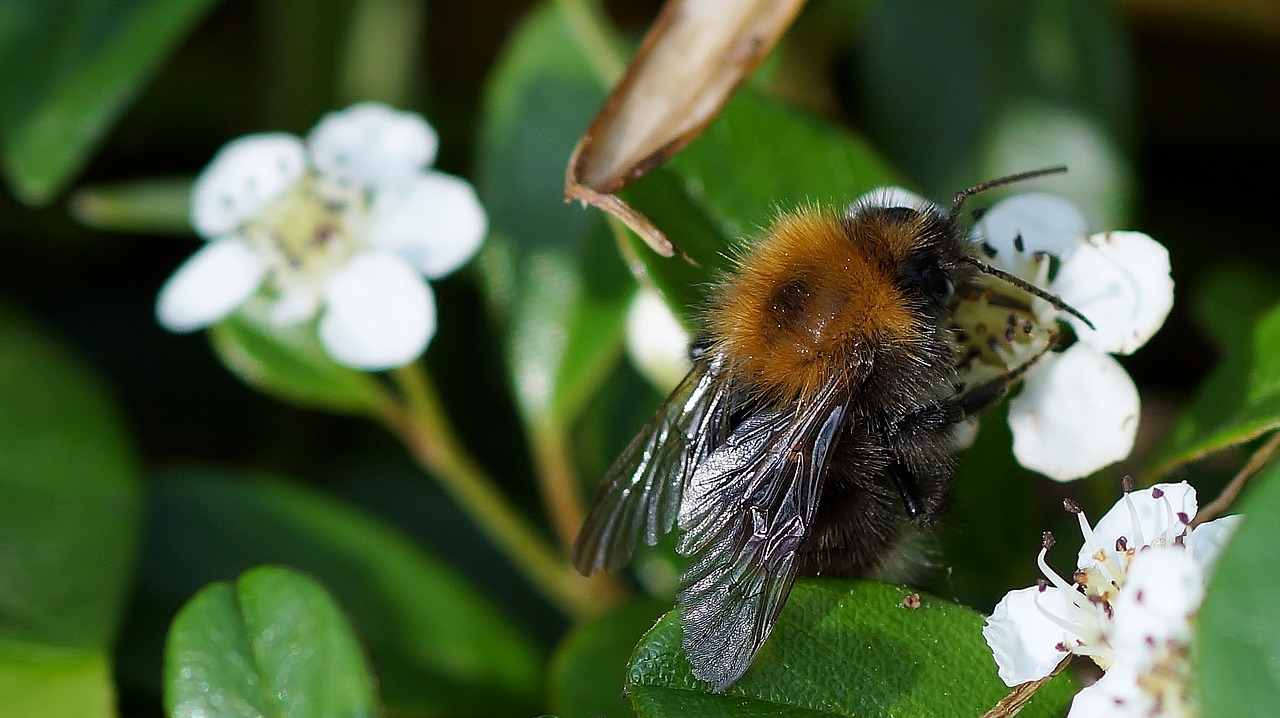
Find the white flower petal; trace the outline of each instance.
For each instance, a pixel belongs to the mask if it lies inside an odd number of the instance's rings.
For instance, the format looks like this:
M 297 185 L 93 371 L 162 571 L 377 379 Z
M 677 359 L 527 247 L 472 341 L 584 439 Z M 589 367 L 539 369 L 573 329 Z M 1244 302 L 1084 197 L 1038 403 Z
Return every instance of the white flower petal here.
M 1080 340 L 1108 353 L 1129 354 L 1145 344 L 1163 323 L 1173 305 L 1173 286 L 1168 250 L 1149 236 L 1138 232 L 1113 231 L 1091 235 L 1063 263 L 1049 290 L 1089 318 L 1097 329 L 1090 329 L 1073 316 L 1063 315 L 1072 325 Z
M 257 214 L 268 204 L 276 199 L 303 175 L 305 168 L 305 154 L 302 141 L 293 135 L 282 133 L 265 133 L 245 136 L 232 141 L 223 147 L 194 182 L 191 198 L 191 220 L 196 231 L 207 239 L 235 229 L 245 220 Z
M 239 306 L 259 288 L 266 273 L 266 266 L 245 240 L 237 235 L 230 235 L 209 243 L 184 262 L 162 287 L 157 300 L 156 313 L 158 322 L 168 330 L 176 332 L 187 332 L 202 328 L 219 320 Z
M 1197 611 L 1204 597 L 1205 583 L 1200 565 L 1184 547 L 1167 545 L 1146 549 L 1135 554 L 1128 568 L 1123 589 L 1115 603 L 1113 620 L 1109 638 L 1117 654 L 1141 667 L 1154 664 L 1160 655 L 1151 655 L 1169 641 L 1181 647 L 1190 643 L 1192 633 L 1190 619 Z
M 1063 353 L 1048 353 L 1027 373 L 1021 393 L 1010 402 L 1008 421 L 1013 433 L 1015 456 L 1021 465 L 1059 481 L 1067 481 L 1080 478 L 1129 456 L 1136 436 L 1140 407 L 1137 390 L 1127 373 L 1115 360 L 1082 343 L 1077 343 Z
M 335 181 L 373 188 L 394 185 L 407 180 L 434 161 L 438 147 L 438 138 L 433 128 L 421 117 L 414 113 L 399 111 L 380 103 L 367 102 L 327 114 L 308 136 L 307 141 L 313 165 L 319 174 Z
M 672 390 L 690 370 L 689 350 L 690 336 L 678 319 L 658 293 L 653 289 L 645 287 L 638 292 L 629 307 L 626 326 L 626 345 L 628 356 L 641 374 L 664 393 Z
M 1032 261 L 1036 253 L 1047 253 L 1066 261 L 1088 229 L 1085 217 L 1072 203 L 1058 196 L 1044 193 L 1027 193 L 1013 196 L 998 202 L 985 212 L 975 226 L 975 239 L 997 252 L 991 263 L 1030 281 L 1035 280 Z
M 1234 534 L 1243 517 L 1239 515 L 1230 515 L 1199 525 L 1189 533 L 1186 539 L 1186 545 L 1193 558 L 1199 562 L 1206 576 L 1211 575 L 1222 552 Z
M 1070 616 L 1069 599 L 1060 589 L 1052 587 L 1030 587 L 1009 592 L 1000 601 L 982 629 L 983 636 L 991 648 L 998 667 L 999 677 L 1010 687 L 1047 676 L 1067 654 L 1061 647 L 1074 645 L 1080 637 L 1068 631 L 1047 617 L 1045 611 L 1060 617 Z
M 487 232 L 487 219 L 483 208 L 470 184 L 459 178 L 437 172 L 427 172 L 420 175 L 410 184 L 378 193 L 374 199 L 369 218 L 368 237 L 371 244 L 400 252 L 428 278 L 439 278 L 457 269 L 476 253 Z
M 1166 543 L 1172 543 L 1175 537 L 1184 531 L 1186 524 L 1197 512 L 1197 502 L 1195 489 L 1185 482 L 1157 484 L 1144 490 L 1134 491 L 1119 501 L 1094 524 L 1094 534 L 1099 545 L 1114 559 L 1116 543 L 1122 536 L 1129 548 L 1137 549 L 1162 539 Z M 1077 566 L 1083 566 L 1092 560 L 1090 548 L 1085 546 L 1079 552 Z
M 271 307 L 270 312 L 270 320 L 278 326 L 289 326 L 306 321 L 314 317 L 319 309 L 322 297 L 320 288 L 311 282 L 297 281 L 287 288 Z
M 922 212 L 926 212 L 935 208 L 935 204 L 915 193 L 898 186 L 883 186 L 871 190 L 857 198 L 850 206 L 849 210 L 850 214 L 855 214 L 865 208 L 894 208 L 899 207 L 912 209 Z
M 325 309 L 319 324 L 320 341 L 335 360 L 352 368 L 374 371 L 403 366 L 420 356 L 436 328 L 435 304 L 431 291 L 419 274 L 401 258 L 388 252 L 369 251 L 355 256 L 347 265 L 333 274 L 325 289 Z
M 1140 674 L 1134 667 L 1118 665 L 1113 667 L 1094 684 L 1081 690 L 1075 697 L 1067 718 L 1147 718 L 1163 714 L 1158 712 L 1155 700 L 1143 690 L 1139 682 Z

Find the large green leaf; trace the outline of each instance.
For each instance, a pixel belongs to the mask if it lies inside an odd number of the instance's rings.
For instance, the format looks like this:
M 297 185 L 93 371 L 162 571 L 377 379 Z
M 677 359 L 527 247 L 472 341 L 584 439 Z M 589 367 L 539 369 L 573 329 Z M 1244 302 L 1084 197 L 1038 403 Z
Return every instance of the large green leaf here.
M 570 151 L 605 97 L 605 88 L 576 49 L 576 43 L 558 10 L 548 9 L 529 16 L 509 44 L 487 87 L 477 185 L 490 215 L 492 233 L 481 262 L 491 303 L 507 325 L 507 359 L 516 397 L 527 420 L 563 424 L 572 419 L 601 382 L 618 355 L 625 310 L 635 288 L 615 250 L 602 215 L 563 202 L 563 178 Z
M 316 337 L 314 324 L 308 323 L 292 326 L 277 326 L 258 305 L 252 304 L 210 328 L 209 335 L 213 348 L 226 367 L 248 384 L 291 403 L 333 411 L 357 413 L 375 413 L 383 396 L 374 376 L 338 364 L 326 353 Z
M 1247 442 L 1280 426 L 1280 304 L 1275 303 L 1280 294 L 1280 283 L 1272 276 L 1253 268 L 1231 265 L 1215 268 L 1196 294 L 1195 315 L 1207 333 L 1217 341 L 1222 357 L 1218 365 L 1200 387 L 1188 408 L 1180 418 L 1159 453 L 1151 473 L 1158 477 L 1178 466 L 1224 448 Z
M 1199 616 L 1199 689 L 1205 718 L 1230 717 L 1273 716 L 1280 705 L 1280 674 L 1275 669 L 1280 650 L 1280 575 L 1280 557 L 1275 548 L 1275 527 L 1280 524 L 1280 465 L 1274 465 L 1256 480 L 1257 482 L 1239 509 L 1245 517 L 1220 560 L 1212 579 Z
M 896 177 L 865 142 L 800 110 L 748 88 L 741 89 L 711 126 L 667 165 L 644 178 L 626 191 L 627 198 L 697 262 L 697 267 L 676 258 L 662 259 L 633 238 L 634 249 L 667 299 L 689 316 L 702 305 L 703 297 L 717 273 L 729 269 L 731 256 L 781 212 L 815 204 L 844 207 L 870 188 L 894 182 Z
M 829 716 L 972 717 L 982 714 L 1008 693 L 980 632 L 984 618 L 970 609 L 924 595 L 915 610 L 902 605 L 911 590 L 881 583 L 820 579 L 798 581 L 772 635 L 743 679 L 719 695 L 694 679 L 680 649 L 681 633 L 675 614 L 668 614 L 643 640 L 633 656 L 628 677 L 628 691 L 636 711 L 642 718 L 701 716 Z M 1076 687 L 1068 675 L 1052 679 L 1020 715 L 1024 717 L 1062 715 Z
M 220 581 L 201 590 L 176 616 L 166 645 L 165 708 L 173 716 L 304 718 L 353 718 L 380 714 L 374 682 L 353 632 L 339 607 L 321 585 L 300 573 L 277 567 L 262 567 L 244 573 L 234 586 Z
M 87 161 L 90 153 L 176 43 L 213 4 L 216 0 L 17 0 L 0 4 L 0 166 L 13 192 L 27 204 L 47 203 Z
M 68 351 L 11 310 L 0 307 L 0 548 L 0 645 L 19 644 L 94 650 L 107 648 L 113 640 L 132 573 L 139 530 L 140 490 L 130 441 L 108 396 L 87 368 Z
M 475 715 L 528 712 L 534 704 L 540 670 L 538 658 L 521 632 L 453 571 L 381 523 L 357 510 L 311 491 L 261 476 L 210 470 L 172 472 L 153 484 L 149 537 L 138 598 L 140 631 L 157 616 L 168 616 L 197 589 L 211 581 L 228 579 L 258 564 L 282 564 L 309 572 L 333 591 L 351 619 L 374 664 L 389 711 L 418 715 L 458 714 Z

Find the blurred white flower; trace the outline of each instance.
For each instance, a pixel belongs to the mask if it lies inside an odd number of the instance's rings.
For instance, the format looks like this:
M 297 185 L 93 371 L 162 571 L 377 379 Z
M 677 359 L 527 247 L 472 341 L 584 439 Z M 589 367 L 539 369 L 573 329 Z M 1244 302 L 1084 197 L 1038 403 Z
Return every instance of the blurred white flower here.
M 1147 235 L 1138 232 L 1114 231 L 1089 234 L 1084 216 L 1068 201 L 1050 194 L 1015 195 L 992 206 L 975 225 L 974 235 L 989 263 L 1049 292 L 1088 318 L 1092 325 L 993 278 L 985 277 L 987 286 L 1002 296 L 1020 296 L 1030 310 L 1011 310 L 1005 302 L 991 302 L 989 293 L 957 311 L 969 340 L 988 361 L 1003 370 L 1017 368 L 1057 339 L 1059 321 L 1069 325 L 1078 339 L 1065 350 L 1043 353 L 1023 378 L 1023 390 L 1010 401 L 1009 422 L 1013 434 L 1015 455 L 1021 465 L 1060 481 L 1077 479 L 1124 458 L 1131 452 L 1139 425 L 1140 403 L 1136 386 L 1112 354 L 1128 355 L 1146 343 L 1162 325 L 1173 304 L 1173 286 L 1167 249 Z
M 216 323 L 261 291 L 271 302 L 270 318 L 281 326 L 305 322 L 319 315 L 318 336 L 326 351 L 341 364 L 366 371 L 399 367 L 419 357 L 436 330 L 434 296 L 424 278 L 437 279 L 457 269 L 475 254 L 487 230 L 487 218 L 471 186 L 462 179 L 427 169 L 436 157 L 437 134 L 421 117 L 376 103 L 363 103 L 325 116 L 305 140 L 282 132 L 247 135 L 226 145 L 197 179 L 192 194 L 192 223 L 207 244 L 181 266 L 159 291 L 156 317 L 169 331 L 188 332 Z
M 1076 696 L 1071 716 L 1175 716 L 1193 713 L 1188 682 L 1191 670 L 1192 619 L 1198 610 L 1214 563 L 1239 521 L 1239 516 L 1224 517 L 1190 530 L 1189 525 L 1197 509 L 1195 492 L 1187 483 L 1157 485 L 1143 491 L 1128 493 L 1091 528 L 1083 512 L 1070 501 L 1067 508 L 1077 515 L 1084 540 L 1070 584 L 1046 564 L 1045 556 L 1053 541 L 1048 535 L 1036 560 L 1045 579 L 1036 586 L 1010 592 L 999 603 L 982 631 L 997 662 L 999 675 L 1010 687 L 1045 677 L 1069 654 L 1087 656 L 1106 672 L 1103 678 Z
M 674 389 L 689 371 L 691 366 L 689 355 L 690 335 L 656 290 L 643 286 L 633 299 L 628 311 L 626 326 L 626 344 L 627 352 L 633 364 L 647 380 L 662 392 L 666 393 Z

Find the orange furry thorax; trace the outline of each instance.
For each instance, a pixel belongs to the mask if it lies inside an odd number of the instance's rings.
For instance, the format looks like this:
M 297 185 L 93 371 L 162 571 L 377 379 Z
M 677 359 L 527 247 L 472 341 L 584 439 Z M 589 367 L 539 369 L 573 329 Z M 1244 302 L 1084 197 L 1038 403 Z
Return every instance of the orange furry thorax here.
M 914 245 L 915 229 L 868 217 L 850 217 L 837 211 L 808 208 L 780 216 L 755 245 L 738 261 L 737 271 L 725 280 L 708 310 L 707 325 L 715 350 L 721 353 L 732 376 L 763 399 L 776 402 L 802 401 L 813 396 L 829 382 L 843 380 L 853 389 L 867 374 L 876 351 L 887 346 L 909 344 L 921 321 L 919 313 L 894 281 L 898 265 Z

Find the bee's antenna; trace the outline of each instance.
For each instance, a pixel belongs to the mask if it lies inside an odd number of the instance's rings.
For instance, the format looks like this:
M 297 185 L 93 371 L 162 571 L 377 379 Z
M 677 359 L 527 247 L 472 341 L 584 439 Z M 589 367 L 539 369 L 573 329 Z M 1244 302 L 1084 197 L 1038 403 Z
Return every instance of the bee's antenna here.
M 1093 323 L 1079 311 L 1066 303 L 1059 297 L 1038 287 L 1015 275 L 991 266 L 972 256 L 966 255 L 961 260 L 972 265 L 981 272 L 997 278 L 1011 285 L 1049 302 L 1054 308 L 1068 313 L 1079 319 L 1091 329 L 1097 330 Z
M 964 204 L 969 197 L 999 187 L 1048 175 L 1063 173 L 1069 171 L 1066 165 L 1058 165 L 1005 176 L 993 179 L 959 191 L 955 196 L 948 219 L 953 226 Z

